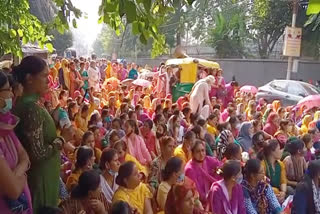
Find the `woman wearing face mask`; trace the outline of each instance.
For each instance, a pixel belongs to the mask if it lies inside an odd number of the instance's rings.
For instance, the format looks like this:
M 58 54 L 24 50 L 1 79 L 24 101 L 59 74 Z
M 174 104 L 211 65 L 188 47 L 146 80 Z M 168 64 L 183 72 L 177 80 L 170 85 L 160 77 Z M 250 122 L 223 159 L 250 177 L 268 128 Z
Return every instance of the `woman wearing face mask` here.
M 280 160 L 282 156 L 282 151 L 280 148 L 279 142 L 275 139 L 271 140 L 269 140 L 269 142 L 264 144 L 263 150 L 258 154 L 258 158 L 262 161 L 262 165 L 264 169 L 266 176 L 270 179 L 270 183 L 280 203 L 284 201 L 286 195 L 287 189 L 287 181 L 286 170 L 284 164 Z
M 320 160 L 314 160 L 309 163 L 307 172 L 305 175 L 303 180 L 297 185 L 296 192 L 293 199 L 291 214 L 315 214 L 320 213 L 320 203 L 319 205 L 320 197 L 319 190 L 320 166 Z
M 242 148 L 244 152 L 249 152 L 250 148 L 251 150 L 252 145 L 253 127 L 252 122 L 243 122 L 241 126 L 239 135 L 238 139 L 237 139 Z
M 146 165 L 150 164 L 152 160 L 149 152 L 143 139 L 139 134 L 139 130 L 135 121 L 133 120 L 127 120 L 125 124 L 125 131 L 126 135 L 124 139 L 124 140 L 127 144 L 129 153 L 130 154 L 136 158 L 141 164 Z
M 2 158 L 0 158 L 0 171 L 1 169 L 0 182 L 1 189 L 0 208 L 1 212 L 5 213 L 9 213 L 13 212 L 12 208 L 8 203 L 10 200 L 15 201 L 18 199 L 25 199 L 25 203 L 23 204 L 23 211 L 20 213 L 29 214 L 33 213 L 32 209 L 30 192 L 27 183 L 27 177 L 25 173 L 29 169 L 30 163 L 27 153 L 21 145 L 14 132 L 14 129 L 20 120 L 10 113 L 12 106 L 12 102 L 13 94 L 7 77 L 1 70 L 0 72 L 0 135 L 0 153 Z
M 290 155 L 286 157 L 283 161 L 286 171 L 288 185 L 294 188 L 295 188 L 298 183 L 302 180 L 305 172 L 307 168 L 307 164 L 305 159 L 304 156 L 303 147 L 304 149 L 304 144 L 302 140 L 293 138 L 288 141 L 286 145 L 286 148 Z
M 182 183 L 184 179 L 184 175 L 183 162 L 180 158 L 175 157 L 171 157 L 168 161 L 163 171 L 162 172 L 162 176 L 163 180 L 160 184 L 157 193 L 157 198 L 156 198 L 160 211 L 164 211 L 165 205 L 167 198 L 168 193 L 173 185 L 177 184 L 178 183 Z
M 72 127 L 63 129 L 60 137 L 57 137 L 57 132 L 55 124 L 52 118 L 45 108 L 39 104 L 40 97 L 48 91 L 48 68 L 46 62 L 41 58 L 34 56 L 26 56 L 18 66 L 13 68 L 13 74 L 16 80 L 23 85 L 24 89 L 23 96 L 17 101 L 14 112 L 21 120 L 15 129 L 17 135 L 29 156 L 31 163 L 30 169 L 28 172 L 28 183 L 31 193 L 33 201 L 33 213 L 38 214 L 41 207 L 46 206 L 57 206 L 58 202 L 59 188 L 60 164 L 60 151 L 64 143 L 72 140 L 74 135 Z
M 167 162 L 173 155 L 175 144 L 175 142 L 173 138 L 169 136 L 163 136 L 160 141 L 160 145 L 161 155 L 152 161 L 150 169 L 150 175 L 148 179 L 148 183 L 155 189 L 157 189 L 159 185 L 162 180 L 161 171 L 164 170 L 165 166 L 166 166 Z
M 278 201 L 271 187 L 265 179 L 264 170 L 259 159 L 250 159 L 246 164 L 244 170 L 244 179 L 242 182 L 242 187 L 243 189 L 245 206 L 248 214 L 280 214 L 282 210 L 281 206 Z
M 100 168 L 102 172 L 100 176 L 100 186 L 103 193 L 109 203 L 111 204 L 114 193 L 118 188 L 118 186 L 115 181 L 118 174 L 119 169 L 120 165 L 119 157 L 117 151 L 114 149 L 105 149 L 102 154 L 102 155 L 100 163 Z
M 119 201 L 123 201 L 128 203 L 132 208 L 136 209 L 140 213 L 149 214 L 153 214 L 153 210 L 151 204 L 152 194 L 147 185 L 141 182 L 141 178 L 138 170 L 134 162 L 126 162 L 120 166 L 118 175 L 116 179 L 116 182 L 119 186 L 118 190 L 115 193 L 112 202 L 113 204 Z
M 103 214 L 108 213 L 110 206 L 105 197 L 101 191 L 99 187 L 101 178 L 97 172 L 93 170 L 89 170 L 84 172 L 80 175 L 78 183 L 72 191 L 70 199 L 67 200 L 61 203 L 60 206 L 62 210 L 62 213 L 75 214 L 85 213 L 88 214 Z
M 86 146 L 81 146 L 77 151 L 76 155 L 76 159 L 75 168 L 72 173 L 68 178 L 66 184 L 67 189 L 70 191 L 75 187 L 78 182 L 80 175 L 85 171 L 91 170 L 93 166 L 95 158 L 93 154 L 93 150 L 90 147 Z
M 202 141 L 196 140 L 191 150 L 192 152 L 192 160 L 186 164 L 185 169 L 185 175 L 195 182 L 198 191 L 200 195 L 200 202 L 205 203 L 206 201 L 206 197 L 212 183 L 216 181 L 220 178 L 217 174 L 217 170 L 222 166 L 221 162 L 216 159 L 212 157 L 206 156 L 205 151 L 205 145 Z
M 242 180 L 241 166 L 239 161 L 230 160 L 225 162 L 222 168 L 222 173 L 223 179 L 212 184 L 208 197 L 209 202 L 211 211 L 216 214 L 246 214 L 246 209 L 245 209 L 243 193 L 242 187 L 240 184 Z

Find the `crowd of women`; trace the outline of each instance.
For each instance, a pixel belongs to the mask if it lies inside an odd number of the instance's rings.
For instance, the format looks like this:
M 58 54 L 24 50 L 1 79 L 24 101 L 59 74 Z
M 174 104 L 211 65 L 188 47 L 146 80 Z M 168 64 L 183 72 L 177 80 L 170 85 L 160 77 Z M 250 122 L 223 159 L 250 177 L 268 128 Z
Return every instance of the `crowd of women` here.
M 196 85 L 206 84 L 209 100 L 204 100 L 209 108 L 208 116 L 204 116 L 201 111 L 187 94 L 173 103 L 170 94 L 155 90 L 161 81 L 159 75 L 155 75 L 150 86 L 144 87 L 120 83 L 128 79 L 136 79 L 139 75 L 137 65 L 82 58 L 78 59 L 56 59 L 49 65 L 39 57 L 27 56 L 8 73 L 0 72 L 0 210 L 2 214 L 16 213 L 57 213 L 78 214 L 101 213 L 124 214 L 132 213 L 149 214 L 155 213 L 176 214 L 210 213 L 215 214 L 269 214 L 290 213 L 307 214 L 320 213 L 320 160 L 317 160 L 320 153 L 320 113 L 317 108 L 298 107 L 281 107 L 281 100 L 268 104 L 262 99 L 257 102 L 253 94 L 239 92 L 237 82 L 225 84 L 220 71 L 202 70 L 206 77 Z M 153 72 L 172 69 L 162 65 Z

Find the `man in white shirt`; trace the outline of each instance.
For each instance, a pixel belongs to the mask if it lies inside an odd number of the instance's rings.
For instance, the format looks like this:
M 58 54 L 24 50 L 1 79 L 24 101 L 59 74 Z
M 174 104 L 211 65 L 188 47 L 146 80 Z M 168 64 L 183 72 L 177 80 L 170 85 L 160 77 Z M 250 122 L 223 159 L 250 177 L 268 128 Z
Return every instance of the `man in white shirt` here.
M 90 66 L 88 70 L 89 81 L 88 81 L 89 83 L 89 87 L 91 88 L 92 86 L 95 92 L 100 91 L 100 84 L 99 86 L 100 80 L 100 73 L 98 69 L 96 67 L 96 63 L 95 61 L 91 61 L 90 64 Z

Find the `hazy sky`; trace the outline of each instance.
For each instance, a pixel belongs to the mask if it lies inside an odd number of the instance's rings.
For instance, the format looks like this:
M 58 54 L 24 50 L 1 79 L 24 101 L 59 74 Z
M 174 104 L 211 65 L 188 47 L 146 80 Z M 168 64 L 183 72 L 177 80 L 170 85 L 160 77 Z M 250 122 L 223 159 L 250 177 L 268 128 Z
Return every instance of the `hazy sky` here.
M 76 35 L 74 39 L 77 40 L 81 39 L 81 42 L 85 42 L 87 46 L 91 47 L 92 44 L 96 38 L 96 37 L 100 32 L 102 25 L 98 23 L 98 10 L 100 3 L 101 5 L 101 0 L 72 0 L 73 4 L 83 12 L 87 14 L 88 18 L 86 19 L 82 17 L 82 18 L 77 21 L 78 26 L 77 29 L 73 30 Z

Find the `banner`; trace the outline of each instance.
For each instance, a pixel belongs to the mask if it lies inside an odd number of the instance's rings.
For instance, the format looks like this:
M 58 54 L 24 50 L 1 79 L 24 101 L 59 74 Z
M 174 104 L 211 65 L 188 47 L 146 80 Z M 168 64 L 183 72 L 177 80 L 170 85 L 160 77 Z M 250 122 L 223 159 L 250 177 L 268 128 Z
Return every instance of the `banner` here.
M 300 56 L 301 48 L 302 30 L 302 28 L 300 28 L 286 27 L 285 32 L 284 44 L 283 55 L 285 56 L 298 57 Z

